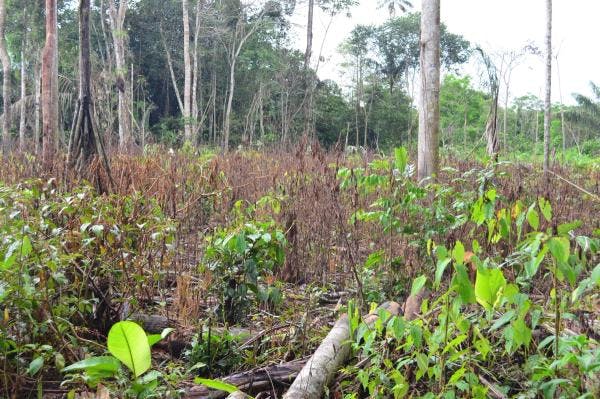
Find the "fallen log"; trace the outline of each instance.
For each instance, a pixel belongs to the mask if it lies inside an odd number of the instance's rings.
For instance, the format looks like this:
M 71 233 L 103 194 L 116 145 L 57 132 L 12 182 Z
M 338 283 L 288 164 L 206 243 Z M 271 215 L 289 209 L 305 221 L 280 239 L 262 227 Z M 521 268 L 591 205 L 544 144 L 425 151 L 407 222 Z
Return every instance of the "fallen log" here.
M 308 359 L 301 359 L 273 366 L 259 368 L 244 372 L 231 375 L 222 379 L 223 382 L 233 385 L 237 387 L 242 391 L 248 393 L 252 393 L 270 390 L 277 388 L 285 388 L 291 384 L 305 364 Z M 204 386 L 193 386 L 187 390 L 184 395 L 184 399 L 221 399 L 226 397 L 227 393 L 220 391 L 213 391 Z
M 317 399 L 321 398 L 326 387 L 333 377 L 336 371 L 347 361 L 350 354 L 350 329 L 348 315 L 343 315 L 337 322 L 318 348 L 308 361 L 294 381 L 292 385 L 283 397 L 283 399 Z M 401 306 L 395 302 L 386 302 L 377 309 L 386 309 L 391 315 L 399 315 L 401 311 Z M 363 321 L 368 325 L 371 325 L 379 318 L 377 311 L 365 317 Z

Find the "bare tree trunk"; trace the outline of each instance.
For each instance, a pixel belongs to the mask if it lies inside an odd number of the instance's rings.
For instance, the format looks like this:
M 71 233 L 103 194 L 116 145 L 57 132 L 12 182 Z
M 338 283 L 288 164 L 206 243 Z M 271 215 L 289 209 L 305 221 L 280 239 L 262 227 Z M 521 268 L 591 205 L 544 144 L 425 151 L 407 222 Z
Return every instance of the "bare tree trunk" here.
M 310 73 L 310 64 L 312 55 L 313 39 L 314 8 L 315 0 L 308 0 L 308 10 L 307 33 L 307 45 L 304 57 L 304 101 L 303 105 L 304 109 L 304 135 L 310 136 L 311 126 L 311 107 L 312 85 Z
M 230 128 L 231 119 L 232 105 L 235 86 L 235 69 L 236 65 L 237 57 L 232 57 L 230 65 L 229 88 L 228 93 L 227 104 L 225 114 L 224 124 L 223 131 L 223 149 L 226 154 L 229 150 Z
M 252 27 L 245 34 L 244 32 L 242 19 L 238 19 L 236 24 L 234 36 L 229 51 L 229 62 L 230 66 L 229 87 L 224 117 L 223 136 L 223 152 L 229 152 L 230 129 L 232 105 L 235 87 L 235 70 L 238 58 L 244 45 L 248 39 L 258 28 L 260 21 L 256 21 Z
M 203 101 L 202 100 L 201 77 L 201 65 L 199 51 L 200 32 L 201 22 L 201 16 L 203 0 L 198 0 L 196 7 L 195 23 L 194 42 L 194 46 L 192 54 L 192 84 L 191 107 L 191 116 L 193 124 L 193 135 L 197 136 L 199 132 L 203 131 L 202 127 L 205 115 L 203 114 L 202 123 L 199 122 L 199 109 L 202 108 Z
M 2 152 L 6 154 L 9 150 L 10 132 L 10 69 L 11 63 L 7 48 L 5 33 L 6 12 L 6 4 L 5 0 L 0 0 L 0 57 L 3 69 L 3 110 L 2 139 Z
M 495 91 L 492 92 L 492 102 L 486 126 L 485 135 L 486 136 L 487 150 L 488 155 L 497 159 L 499 149 L 498 130 L 498 99 L 499 95 L 497 86 Z
M 183 102 L 184 107 L 183 111 L 184 125 L 184 139 L 188 142 L 192 142 L 191 106 L 192 82 L 192 68 L 190 50 L 190 30 L 189 11 L 188 0 L 182 0 L 183 22 L 183 31 L 184 67 L 184 97 Z
M 561 77 L 560 73 L 558 56 L 557 54 L 556 61 L 557 73 L 559 89 L 560 100 L 561 104 L 560 111 L 561 122 L 562 138 L 562 152 L 563 162 L 565 161 L 567 144 L 566 143 L 566 130 L 564 110 L 564 105 L 562 95 Z
M 544 117 L 544 153 L 543 170 L 545 175 L 547 175 L 549 168 L 550 146 L 551 112 L 551 91 L 552 69 L 552 0 L 546 0 L 547 23 L 546 30 L 546 79 L 545 94 Z
M 34 121 L 34 146 L 35 154 L 38 155 L 40 154 L 41 134 L 41 124 L 40 126 L 41 118 L 41 70 L 36 67 L 35 78 L 35 88 Z
M 25 100 L 26 94 L 26 74 L 25 51 L 23 50 L 21 52 L 21 82 L 20 105 L 21 103 L 20 112 L 19 135 L 19 147 L 20 151 L 24 151 L 25 149 L 26 120 L 26 104 Z M 24 49 L 26 45 L 26 41 L 23 42 L 23 47 Z
M 115 60 L 117 81 L 118 97 L 119 144 L 120 151 L 125 152 L 130 150 L 133 146 L 133 138 L 131 130 L 131 99 L 127 87 L 127 69 L 125 61 L 125 39 L 124 22 L 127 10 L 127 0 L 119 0 L 119 6 L 117 10 L 114 1 L 109 1 L 109 9 L 110 21 L 112 32 Z
M 440 0 L 424 0 L 422 7 L 420 55 L 421 83 L 421 93 L 419 115 L 418 160 L 418 179 L 422 180 L 436 174 L 438 170 L 438 141 L 440 120 L 439 101 L 440 77 Z
M 43 165 L 46 170 L 50 170 L 53 165 L 53 159 L 57 149 L 58 141 L 58 102 L 54 100 L 58 97 L 57 74 L 58 74 L 57 39 L 57 4 L 56 0 L 46 0 L 46 42 L 43 50 L 42 61 L 41 87 L 42 131 L 43 138 L 42 153 Z

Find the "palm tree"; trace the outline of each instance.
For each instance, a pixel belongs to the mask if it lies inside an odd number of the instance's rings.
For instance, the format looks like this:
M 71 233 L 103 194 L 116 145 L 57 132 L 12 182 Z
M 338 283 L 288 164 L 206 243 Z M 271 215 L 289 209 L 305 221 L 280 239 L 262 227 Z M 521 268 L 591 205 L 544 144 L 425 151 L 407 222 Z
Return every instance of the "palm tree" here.
M 571 126 L 579 127 L 575 129 L 581 133 L 586 132 L 588 133 L 587 137 L 582 137 L 576 138 L 574 131 L 570 129 L 573 135 L 573 139 L 578 146 L 580 139 L 590 139 L 597 138 L 600 131 L 600 86 L 590 81 L 590 86 L 592 93 L 591 97 L 580 94 L 574 94 L 573 96 L 577 102 L 577 106 L 570 108 L 568 112 L 566 112 L 565 117 L 571 124 Z

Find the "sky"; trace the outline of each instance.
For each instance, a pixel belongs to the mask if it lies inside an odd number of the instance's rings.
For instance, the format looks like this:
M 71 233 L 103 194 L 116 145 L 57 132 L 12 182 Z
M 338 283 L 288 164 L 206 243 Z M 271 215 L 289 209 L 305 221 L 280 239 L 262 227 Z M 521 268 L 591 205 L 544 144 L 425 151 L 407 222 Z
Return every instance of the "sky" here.
M 498 52 L 518 50 L 530 41 L 544 51 L 546 17 L 545 10 L 546 0 L 441 0 L 442 22 L 446 24 L 450 32 L 460 34 L 473 43 L 481 45 L 484 49 Z M 589 81 L 600 83 L 600 54 L 598 42 L 600 38 L 600 0 L 553 0 L 553 48 L 558 57 L 558 69 L 560 73 L 560 90 L 556 62 L 553 62 L 553 101 L 560 102 L 561 94 L 565 103 L 574 103 L 572 93 L 590 94 Z M 315 11 L 313 62 L 315 66 L 320 52 L 324 60 L 319 65 L 318 75 L 323 79 L 332 79 L 342 84 L 348 83 L 341 66 L 343 59 L 338 50 L 340 44 L 357 24 L 382 24 L 389 16 L 387 9 L 377 9 L 378 0 L 361 0 L 360 5 L 350 9 L 350 18 L 344 14 L 336 16 L 330 25 L 331 18 L 319 10 Z M 542 98 L 544 90 L 544 76 L 545 62 L 543 57 L 530 57 L 513 71 L 511 82 L 510 99 L 531 93 Z M 306 0 L 298 0 L 296 12 L 292 20 L 295 46 L 303 52 L 306 46 L 306 21 L 307 9 Z M 477 75 L 477 70 L 474 65 L 464 67 L 462 73 Z M 413 10 L 420 11 L 421 0 L 413 0 Z

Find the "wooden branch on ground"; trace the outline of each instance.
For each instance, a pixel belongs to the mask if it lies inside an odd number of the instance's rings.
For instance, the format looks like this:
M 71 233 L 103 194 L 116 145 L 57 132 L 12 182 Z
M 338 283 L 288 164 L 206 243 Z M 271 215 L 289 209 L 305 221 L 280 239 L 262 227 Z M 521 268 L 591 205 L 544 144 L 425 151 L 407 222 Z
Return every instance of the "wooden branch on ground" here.
M 317 399 L 321 398 L 326 387 L 331 380 L 338 369 L 347 361 L 350 354 L 350 329 L 348 316 L 344 314 L 335 324 L 330 332 L 303 368 L 288 391 L 283 397 L 285 399 Z M 386 302 L 377 309 L 386 309 L 391 315 L 397 315 L 401 313 L 401 307 L 398 303 L 392 302 Z M 377 311 L 365 317 L 363 321 L 368 325 L 372 325 L 379 317 Z
M 241 391 L 251 393 L 265 391 L 285 387 L 292 383 L 300 371 L 306 363 L 307 359 L 301 359 L 281 364 L 260 368 L 244 372 L 231 375 L 221 380 L 224 382 L 237 386 L 240 390 L 234 394 L 241 395 Z M 193 386 L 187 390 L 183 397 L 185 399 L 221 399 L 226 397 L 227 393 L 220 391 L 212 391 L 203 386 Z M 236 396 L 235 398 L 241 398 L 241 396 Z

